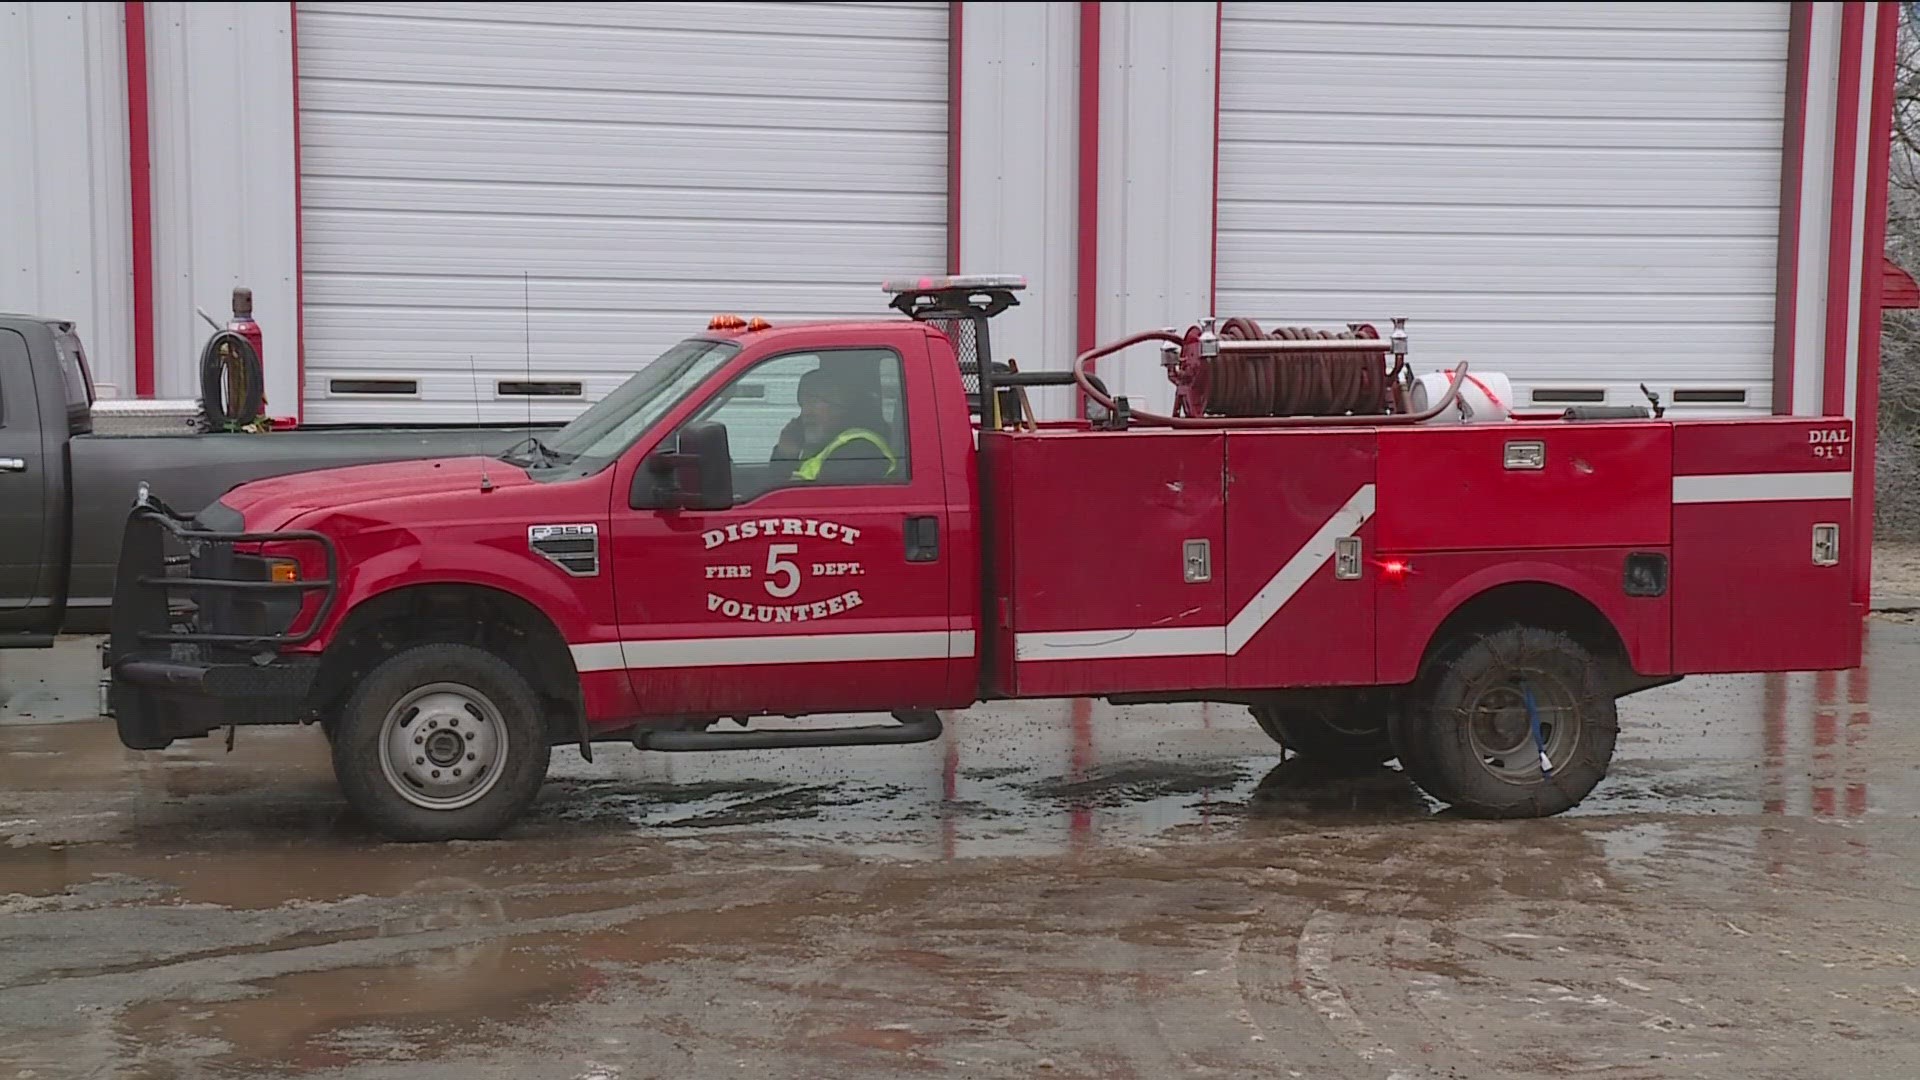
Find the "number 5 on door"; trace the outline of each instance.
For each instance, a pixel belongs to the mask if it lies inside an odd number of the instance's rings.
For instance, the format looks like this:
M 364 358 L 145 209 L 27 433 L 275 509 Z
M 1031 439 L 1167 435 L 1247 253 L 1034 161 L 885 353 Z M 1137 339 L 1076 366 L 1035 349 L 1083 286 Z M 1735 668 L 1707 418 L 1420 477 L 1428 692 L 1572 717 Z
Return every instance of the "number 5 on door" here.
M 801 576 L 797 565 L 785 557 L 798 553 L 798 544 L 773 544 L 768 548 L 767 571 L 769 577 L 784 576 L 784 582 L 777 584 L 771 579 L 763 583 L 767 592 L 775 598 L 783 599 L 792 596 L 799 588 Z

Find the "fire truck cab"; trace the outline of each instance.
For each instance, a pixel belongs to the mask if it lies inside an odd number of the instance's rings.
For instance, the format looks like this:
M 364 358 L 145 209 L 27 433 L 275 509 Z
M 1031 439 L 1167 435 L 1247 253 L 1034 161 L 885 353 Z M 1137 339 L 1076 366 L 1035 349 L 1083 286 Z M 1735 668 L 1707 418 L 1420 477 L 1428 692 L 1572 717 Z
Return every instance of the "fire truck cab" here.
M 1414 376 L 1403 330 L 1267 335 L 1243 320 L 1138 335 L 1082 356 L 1071 372 L 1021 372 L 991 359 L 989 319 L 1017 301 L 1019 278 L 890 282 L 899 319 L 776 326 L 728 316 L 673 346 L 555 434 L 527 438 L 505 454 L 332 469 L 245 483 L 192 519 L 143 486 L 127 522 L 106 662 L 110 708 L 126 746 L 145 750 L 239 725 L 317 723 L 349 802 L 389 837 L 422 840 L 499 835 L 536 796 L 554 745 L 618 742 L 664 751 L 905 743 L 939 738 L 942 713 L 986 699 L 1097 696 L 1121 702 L 1209 700 L 1245 704 L 1266 733 L 1300 754 L 1394 760 L 1432 797 L 1475 815 L 1536 817 L 1573 807 L 1607 774 L 1619 697 L 1694 673 L 1848 668 L 1860 662 L 1862 611 L 1850 601 L 1852 428 L 1843 418 L 1672 421 L 1652 407 L 1524 415 L 1500 400 L 1499 385 L 1465 369 Z M 1109 395 L 1091 368 L 1099 357 L 1157 341 L 1182 406 L 1160 417 Z M 1024 401 L 1027 386 L 1073 384 L 1095 404 L 1092 421 L 1038 422 Z M 891 712 L 895 722 L 788 731 L 755 718 Z

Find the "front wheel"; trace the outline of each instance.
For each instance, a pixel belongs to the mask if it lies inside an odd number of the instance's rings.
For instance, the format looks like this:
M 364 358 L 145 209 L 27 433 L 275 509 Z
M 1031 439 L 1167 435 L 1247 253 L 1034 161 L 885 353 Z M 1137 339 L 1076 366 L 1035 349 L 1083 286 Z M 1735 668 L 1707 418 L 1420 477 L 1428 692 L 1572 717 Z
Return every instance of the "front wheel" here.
M 1433 797 L 1470 816 L 1498 818 L 1542 817 L 1560 813 L 1580 803 L 1608 772 L 1617 736 L 1615 697 L 1600 660 L 1566 633 L 1535 628 L 1514 627 L 1480 632 L 1442 649 L 1422 674 L 1412 705 L 1396 714 L 1391 733 L 1402 764 L 1409 776 Z
M 533 801 L 547 773 L 550 751 L 537 697 L 523 676 L 502 658 L 468 645 L 437 643 L 405 649 L 374 668 L 350 697 L 336 723 L 332 738 L 335 775 L 349 803 L 381 833 L 401 842 L 496 838 Z

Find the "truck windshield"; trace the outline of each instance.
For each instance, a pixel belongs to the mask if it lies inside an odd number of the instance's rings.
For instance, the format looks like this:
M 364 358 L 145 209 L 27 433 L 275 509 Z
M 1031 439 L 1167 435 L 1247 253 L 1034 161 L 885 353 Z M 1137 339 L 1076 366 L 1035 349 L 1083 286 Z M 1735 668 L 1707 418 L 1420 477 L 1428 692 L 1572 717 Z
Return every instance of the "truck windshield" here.
M 705 379 L 739 351 L 738 344 L 690 338 L 672 347 L 548 438 L 528 440 L 509 454 L 510 459 L 534 468 L 559 468 L 572 475 L 584 476 L 603 469 Z

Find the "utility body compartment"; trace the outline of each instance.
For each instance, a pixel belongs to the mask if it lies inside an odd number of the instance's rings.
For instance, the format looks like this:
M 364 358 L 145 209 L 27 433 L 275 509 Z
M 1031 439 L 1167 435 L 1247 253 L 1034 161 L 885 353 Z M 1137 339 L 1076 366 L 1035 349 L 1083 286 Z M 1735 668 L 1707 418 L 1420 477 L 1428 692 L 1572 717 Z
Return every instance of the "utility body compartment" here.
M 1850 601 L 1851 427 L 1845 421 L 1765 419 L 1730 421 L 1528 421 L 1486 425 L 983 433 L 994 636 L 993 691 L 1021 697 L 1407 683 L 1449 615 L 1497 590 L 1561 614 L 1586 605 L 1613 627 L 1639 675 L 1845 667 L 1859 662 L 1859 612 Z M 1817 525 L 1831 528 L 1832 559 L 1815 551 Z
M 1694 673 L 1850 668 L 1860 664 L 1864 611 L 1851 601 L 1856 538 L 1853 534 L 1853 426 L 1848 419 L 1827 417 L 1678 422 L 1674 426 L 1673 510 L 1674 670 Z

